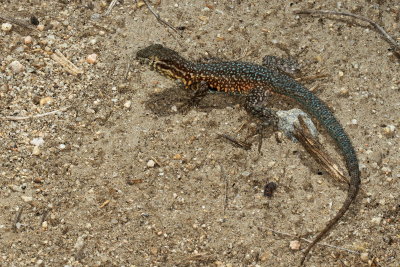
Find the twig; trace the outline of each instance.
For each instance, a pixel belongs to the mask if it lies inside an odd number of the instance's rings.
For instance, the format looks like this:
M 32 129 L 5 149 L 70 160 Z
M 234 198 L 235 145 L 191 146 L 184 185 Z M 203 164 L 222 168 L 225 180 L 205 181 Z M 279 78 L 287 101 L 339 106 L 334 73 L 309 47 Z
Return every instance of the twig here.
M 76 66 L 63 55 L 59 50 L 55 50 L 53 54 L 52 53 L 51 58 L 63 66 L 66 70 L 68 72 L 71 74 L 76 75 L 81 74 L 84 72 Z
M 38 31 L 37 28 L 36 28 L 29 24 L 22 21 L 7 17 L 3 15 L 0 15 L 0 19 L 3 20 L 8 21 L 22 27 L 27 28 L 31 30 Z
M 221 175 L 223 178 L 225 183 L 224 198 L 224 207 L 223 212 L 225 216 L 226 209 L 228 206 L 228 192 L 229 184 L 228 180 L 224 171 L 224 169 L 222 165 L 220 165 L 221 171 Z
M 111 13 L 112 10 L 118 0 L 113 0 L 110 4 L 106 11 L 105 11 L 103 15 L 106 16 Z
M 339 250 L 345 251 L 350 253 L 359 255 L 362 254 L 358 251 L 352 250 L 345 248 L 332 245 L 324 243 L 317 243 L 317 245 L 323 246 L 336 249 Z M 299 237 L 288 233 L 282 232 L 269 228 L 267 228 L 267 230 L 272 232 L 278 234 L 289 237 L 298 239 L 304 241 L 308 243 L 312 243 L 312 240 L 311 240 L 304 238 L 299 238 Z
M 174 31 L 181 37 L 183 37 L 181 33 L 173 26 L 169 23 L 162 19 L 161 18 L 158 14 L 154 12 L 150 5 L 148 4 L 146 0 L 142 0 L 145 4 L 148 9 L 156 18 L 159 23 L 167 27 L 168 27 Z
M 23 207 L 21 207 L 18 212 L 12 226 L 12 228 L 14 231 L 15 233 L 18 229 L 17 225 L 20 221 L 23 210 Z
M 231 142 L 234 145 L 238 147 L 243 149 L 248 150 L 251 148 L 251 144 L 237 140 L 234 138 L 228 135 L 224 134 L 218 134 L 218 137 L 224 138 Z
M 329 155 L 324 151 L 322 146 L 311 134 L 302 116 L 299 114 L 298 119 L 301 125 L 294 124 L 295 130 L 293 134 L 296 138 L 311 156 L 319 163 L 320 163 L 325 170 L 338 181 L 343 182 L 348 184 L 348 178 L 344 174 L 344 173 Z
M 293 13 L 298 14 L 319 14 L 338 15 L 347 16 L 359 19 L 360 20 L 364 21 L 372 25 L 374 29 L 380 33 L 383 38 L 391 45 L 393 49 L 396 53 L 400 53 L 400 47 L 397 43 L 383 28 L 373 21 L 365 17 L 355 14 L 347 12 L 343 12 L 327 10 L 299 10 L 301 11 L 296 11 Z
M 0 117 L 1 120 L 10 120 L 14 121 L 30 119 L 34 118 L 38 118 L 46 116 L 55 114 L 61 112 L 65 111 L 71 107 L 65 107 L 49 112 L 48 112 L 40 114 L 33 115 L 27 116 L 8 116 Z

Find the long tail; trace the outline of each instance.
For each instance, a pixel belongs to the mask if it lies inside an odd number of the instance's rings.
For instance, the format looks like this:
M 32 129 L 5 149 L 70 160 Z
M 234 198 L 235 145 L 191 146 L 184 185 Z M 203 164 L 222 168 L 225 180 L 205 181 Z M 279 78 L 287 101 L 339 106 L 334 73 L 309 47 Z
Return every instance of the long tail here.
M 352 203 L 355 199 L 359 190 L 360 180 L 360 174 L 357 156 L 353 146 L 348 136 L 341 125 L 330 110 L 323 101 L 322 101 L 315 95 L 300 84 L 294 81 L 292 83 L 289 87 L 287 78 L 285 84 L 276 84 L 280 91 L 279 93 L 287 96 L 293 99 L 300 104 L 310 113 L 321 122 L 342 152 L 346 163 L 347 169 L 350 175 L 350 182 L 347 197 L 342 206 L 334 217 L 329 221 L 325 227 L 305 250 L 301 261 L 301 265 L 303 264 L 308 254 L 315 244 L 325 237 L 335 224 L 339 221 L 349 208 Z

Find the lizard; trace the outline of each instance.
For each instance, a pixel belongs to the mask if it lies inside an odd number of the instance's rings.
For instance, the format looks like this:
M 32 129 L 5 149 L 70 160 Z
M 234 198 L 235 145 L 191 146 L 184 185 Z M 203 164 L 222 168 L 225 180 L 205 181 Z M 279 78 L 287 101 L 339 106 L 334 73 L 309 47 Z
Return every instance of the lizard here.
M 276 69 L 251 63 L 239 61 L 224 61 L 205 63 L 198 63 L 190 61 L 179 55 L 179 53 L 160 44 L 153 44 L 138 51 L 136 55 L 138 60 L 148 63 L 152 69 L 169 78 L 181 81 L 187 89 L 195 90 L 194 98 L 201 98 L 210 90 L 216 90 L 221 92 L 241 94 L 246 95 L 245 107 L 247 111 L 263 121 L 267 121 L 271 116 L 271 110 L 262 103 L 272 95 L 276 95 L 293 100 L 316 119 L 323 126 L 334 141 L 343 155 L 350 178 L 348 190 L 346 198 L 342 205 L 333 218 L 329 220 L 325 226 L 313 240 L 304 251 L 300 264 L 303 265 L 311 249 L 322 239 L 326 236 L 344 215 L 354 201 L 359 191 L 361 181 L 357 154 L 348 135 L 327 105 L 318 97 L 301 84 L 285 73 Z

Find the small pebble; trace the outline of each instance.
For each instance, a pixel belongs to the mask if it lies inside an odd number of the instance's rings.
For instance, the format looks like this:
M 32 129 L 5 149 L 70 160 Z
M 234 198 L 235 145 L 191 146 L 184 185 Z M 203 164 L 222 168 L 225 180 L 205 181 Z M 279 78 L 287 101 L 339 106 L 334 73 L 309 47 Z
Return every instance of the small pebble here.
M 396 130 L 396 127 L 393 125 L 387 125 L 383 130 L 383 134 L 384 132 L 385 136 L 389 137 L 393 137 L 394 134 Z
M 32 154 L 35 155 L 40 155 L 41 152 L 39 146 L 34 146 L 33 151 L 32 149 Z
M 155 166 L 155 162 L 153 160 L 149 160 L 147 163 L 147 167 L 152 168 Z
M 27 196 L 23 195 L 22 197 L 21 195 L 21 198 L 24 202 L 29 203 L 33 201 L 33 197 L 29 196 Z
M 28 45 L 32 44 L 33 40 L 34 39 L 30 36 L 25 36 L 23 42 L 24 40 L 24 44 Z
M 97 59 L 97 54 L 92 54 L 88 55 L 86 59 L 87 63 L 92 64 L 96 63 Z
M 74 248 L 78 251 L 82 249 L 84 245 L 84 242 L 85 236 L 79 236 L 77 239 L 76 244 L 75 242 Z
M 359 122 L 355 119 L 352 119 L 351 122 L 352 125 L 357 125 L 358 123 Z
M 125 108 L 130 108 L 132 103 L 130 100 L 129 100 L 125 102 L 124 105 Z
M 338 75 L 339 77 L 343 77 L 344 76 L 344 72 L 340 71 L 339 70 Z
M 382 218 L 380 217 L 373 217 L 371 220 L 372 223 L 376 225 L 380 225 L 380 224 L 382 220 Z
M 182 155 L 180 154 L 175 154 L 173 157 L 174 160 L 181 160 L 182 159 Z
M 54 102 L 54 99 L 51 97 L 45 97 L 41 99 L 40 98 L 39 105 L 42 106 L 49 105 Z
M 1 26 L 1 30 L 5 32 L 7 32 L 11 31 L 12 27 L 12 24 L 8 23 L 3 23 Z
M 290 241 L 290 246 L 289 244 L 290 249 L 295 250 L 299 250 L 301 245 L 299 241 L 295 240 L 294 241 Z
M 24 67 L 19 61 L 15 60 L 16 61 L 12 61 L 9 65 L 9 66 L 14 73 L 19 73 L 23 71 L 24 69 Z
M 369 254 L 367 253 L 361 253 L 360 257 L 363 262 L 368 262 L 369 258 Z
M 30 142 L 30 144 L 37 146 L 40 146 L 44 144 L 44 141 L 42 137 L 38 137 L 40 138 L 33 138 Z
M 37 26 L 37 30 L 42 31 L 43 31 L 45 27 L 43 26 L 45 25 L 40 24 L 38 25 Z
M 43 229 L 47 229 L 48 228 L 48 224 L 47 221 L 43 221 L 42 226 Z
M 343 97 L 345 97 L 349 96 L 349 91 L 348 89 L 343 87 L 343 89 L 342 87 L 339 91 L 339 95 Z

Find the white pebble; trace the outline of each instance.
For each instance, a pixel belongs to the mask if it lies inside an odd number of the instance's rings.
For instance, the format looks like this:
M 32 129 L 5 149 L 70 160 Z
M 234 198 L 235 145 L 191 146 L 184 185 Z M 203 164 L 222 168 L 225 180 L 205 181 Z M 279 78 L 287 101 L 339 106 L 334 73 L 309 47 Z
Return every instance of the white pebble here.
M 78 251 L 82 249 L 84 245 L 84 242 L 85 236 L 83 235 L 78 237 L 76 242 L 74 246 L 74 248 Z
M 155 166 L 155 162 L 153 160 L 149 160 L 147 163 L 147 167 L 151 168 Z
M 352 119 L 351 122 L 352 125 L 357 125 L 358 123 L 359 122 L 355 119 Z
M 25 42 L 23 43 L 27 45 L 32 44 L 33 40 L 34 39 L 30 36 L 25 36 L 23 41 Z
M 60 144 L 59 147 L 60 150 L 62 150 L 66 148 L 66 145 L 64 144 Z
M 7 32 L 11 31 L 12 27 L 12 24 L 8 23 L 3 23 L 1 26 L 1 30 L 5 32 Z
M 33 197 L 29 196 L 27 196 L 23 195 L 22 197 L 21 195 L 21 199 L 25 202 L 29 203 L 33 201 Z
M 87 63 L 92 64 L 96 63 L 97 59 L 97 54 L 90 54 L 92 55 L 88 55 L 86 59 Z
M 387 125 L 383 130 L 384 134 L 389 137 L 392 137 L 394 134 L 396 130 L 396 127 L 393 125 Z
M 125 108 L 130 108 L 132 103 L 130 100 L 129 100 L 125 102 L 124 105 Z
M 44 144 L 44 141 L 42 137 L 38 137 L 40 138 L 33 138 L 30 142 L 30 144 L 37 146 L 40 146 Z
M 289 247 L 291 248 L 289 249 L 295 250 L 299 250 L 301 245 L 299 241 L 297 240 L 293 240 L 295 241 L 290 241 Z
M 19 61 L 15 60 L 16 61 L 12 61 L 9 65 L 9 66 L 14 73 L 19 73 L 23 71 L 24 69 L 24 67 Z
M 376 225 L 380 225 L 380 224 L 382 220 L 382 218 L 380 217 L 373 217 L 371 220 L 372 223 Z

